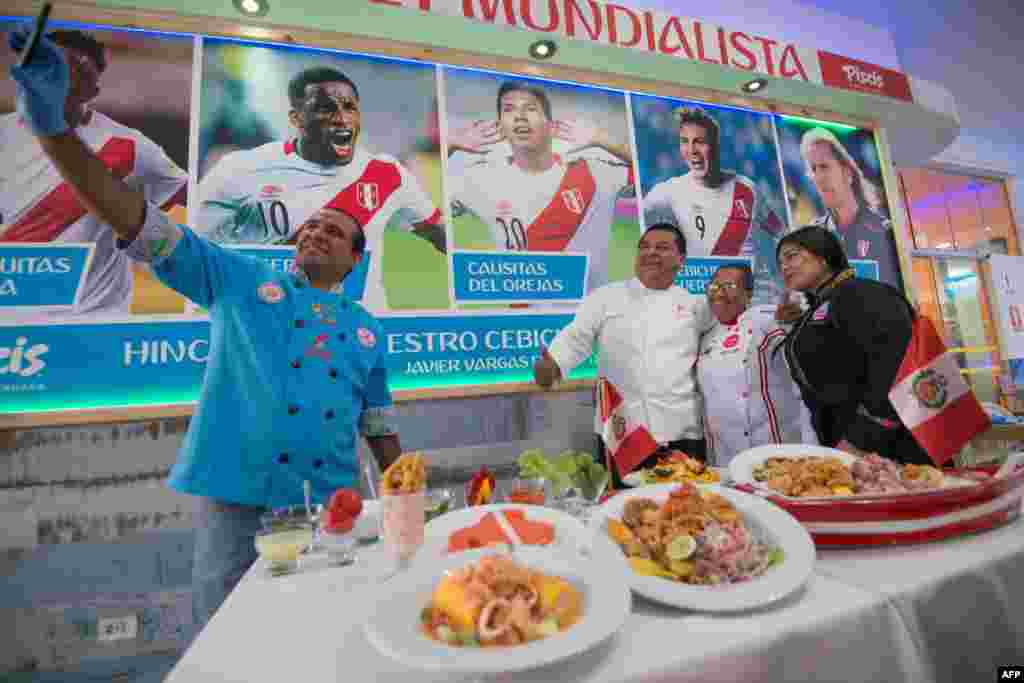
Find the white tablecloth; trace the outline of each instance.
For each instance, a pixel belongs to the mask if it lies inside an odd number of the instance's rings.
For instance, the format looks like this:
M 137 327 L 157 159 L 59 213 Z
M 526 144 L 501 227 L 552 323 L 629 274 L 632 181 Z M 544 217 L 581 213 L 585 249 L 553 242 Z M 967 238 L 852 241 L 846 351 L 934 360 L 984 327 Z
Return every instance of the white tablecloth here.
M 546 682 L 693 681 L 870 681 L 874 682 L 952 680 L 948 662 L 979 640 L 996 645 L 969 657 L 971 671 L 991 677 L 997 665 L 1022 661 L 1002 658 L 1020 646 L 1020 620 L 1008 607 L 1024 595 L 1020 578 L 1013 582 L 1009 572 L 1021 566 L 1023 522 L 1001 530 L 960 541 L 907 548 L 819 553 L 819 566 L 805 588 L 787 599 L 760 610 L 728 615 L 709 615 L 667 608 L 636 597 L 632 614 L 618 635 L 584 655 L 532 672 L 490 677 L 486 681 Z M 379 584 L 364 567 L 374 567 L 377 548 L 364 549 L 361 564 L 346 568 L 327 568 L 315 557 L 301 573 L 272 579 L 258 561 L 183 657 L 167 680 L 171 683 L 329 681 L 337 680 L 429 683 L 453 680 L 446 676 L 411 670 L 377 653 L 361 630 L 364 615 L 380 600 L 387 600 L 387 584 Z M 955 652 L 947 652 L 946 624 L 962 624 Z M 933 594 L 942 589 L 941 604 Z M 981 680 L 975 675 L 956 680 Z
M 922 655 L 932 681 L 951 682 L 993 680 L 998 665 L 1020 665 L 1024 660 L 1024 519 L 991 531 L 918 546 L 840 550 L 818 550 L 816 567 L 819 574 L 883 595 L 895 608 Z

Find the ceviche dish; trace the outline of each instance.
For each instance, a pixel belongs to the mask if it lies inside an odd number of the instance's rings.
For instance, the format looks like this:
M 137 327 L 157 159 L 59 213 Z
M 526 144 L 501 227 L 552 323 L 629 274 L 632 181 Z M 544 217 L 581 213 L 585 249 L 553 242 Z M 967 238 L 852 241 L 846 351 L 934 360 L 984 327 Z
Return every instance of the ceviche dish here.
M 914 492 L 940 488 L 961 483 L 957 478 L 949 478 L 939 469 L 930 465 L 900 464 L 875 454 L 869 454 L 858 458 L 848 465 L 838 458 L 814 456 L 792 458 L 780 457 L 769 458 L 752 470 L 754 480 L 783 495 L 794 497 L 824 497 Z
M 699 483 L 717 483 L 720 479 L 719 473 L 699 460 L 679 451 L 674 451 L 665 456 L 660 458 L 655 466 L 637 472 L 637 478 L 645 484 L 651 484 L 672 483 L 688 481 Z
M 580 619 L 583 606 L 582 594 L 568 580 L 531 569 L 504 555 L 488 555 L 471 565 L 447 573 L 434 589 L 430 604 L 421 611 L 421 631 L 430 638 L 454 646 L 512 646 L 549 637 L 569 628 Z
M 625 503 L 621 519 L 609 518 L 606 522 L 608 534 L 624 552 L 634 572 L 695 585 L 731 584 L 749 580 L 763 574 L 767 569 L 783 560 L 782 550 L 758 539 L 735 507 L 728 499 L 712 491 L 702 491 L 692 484 L 684 483 L 670 492 L 668 499 L 661 503 L 649 498 L 633 498 Z

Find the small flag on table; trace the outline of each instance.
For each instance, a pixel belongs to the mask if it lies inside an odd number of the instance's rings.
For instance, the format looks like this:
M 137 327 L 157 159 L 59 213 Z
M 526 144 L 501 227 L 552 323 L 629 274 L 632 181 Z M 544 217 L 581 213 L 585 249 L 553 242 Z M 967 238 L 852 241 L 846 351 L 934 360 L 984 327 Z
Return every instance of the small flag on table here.
M 888 397 L 900 418 L 937 466 L 950 460 L 976 435 L 988 429 L 991 421 L 961 375 L 959 367 L 929 318 L 919 314 L 914 321 L 912 336 Z
M 607 379 L 603 377 L 599 379 L 599 402 L 602 430 L 602 438 L 620 477 L 625 475 L 634 469 L 657 449 L 658 444 L 645 426 L 627 417 L 624 402 L 618 391 Z

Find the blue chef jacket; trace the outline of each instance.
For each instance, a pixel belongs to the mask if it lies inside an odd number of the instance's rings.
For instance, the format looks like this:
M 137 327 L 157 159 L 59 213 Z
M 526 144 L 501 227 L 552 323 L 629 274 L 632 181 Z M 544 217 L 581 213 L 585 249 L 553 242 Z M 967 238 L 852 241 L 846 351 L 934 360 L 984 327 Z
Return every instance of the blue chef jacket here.
M 228 502 L 277 507 L 303 502 L 303 481 L 310 480 L 316 501 L 325 501 L 337 488 L 357 485 L 356 429 L 369 433 L 369 425 L 392 405 L 385 367 L 384 340 L 379 323 L 358 304 L 337 293 L 313 288 L 303 274 L 278 273 L 261 261 L 234 252 L 200 238 L 186 228 L 174 225 L 163 212 L 150 204 L 140 237 L 125 247 L 132 258 L 149 262 L 160 281 L 210 311 L 210 350 L 200 398 L 177 461 L 170 474 L 169 485 L 176 490 Z

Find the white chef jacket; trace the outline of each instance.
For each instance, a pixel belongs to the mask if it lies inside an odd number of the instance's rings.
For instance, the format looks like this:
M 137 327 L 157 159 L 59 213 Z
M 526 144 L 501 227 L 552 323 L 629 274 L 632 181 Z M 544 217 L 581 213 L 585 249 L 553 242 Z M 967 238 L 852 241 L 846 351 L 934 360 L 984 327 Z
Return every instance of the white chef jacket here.
M 549 352 L 565 376 L 592 353 L 596 341 L 599 351 L 599 372 L 614 385 L 623 398 L 626 415 L 646 426 L 659 444 L 681 439 L 703 439 L 702 400 L 696 384 L 695 366 L 701 334 L 713 327 L 715 321 L 704 297 L 696 296 L 675 285 L 663 290 L 648 289 L 635 277 L 629 280 L 605 285 L 586 296 L 574 319 L 552 342 Z M 599 412 L 595 417 L 595 431 L 601 433 Z
M 810 428 L 809 414 L 792 379 L 783 352 L 774 353 L 787 331 L 775 321 L 775 306 L 754 306 L 743 312 L 734 324 L 726 325 L 716 321 L 714 327 L 701 338 L 697 370 L 698 381 L 704 400 L 706 434 L 708 443 L 709 461 L 718 466 L 725 466 L 739 453 L 750 448 L 767 444 L 799 443 L 814 431 Z

